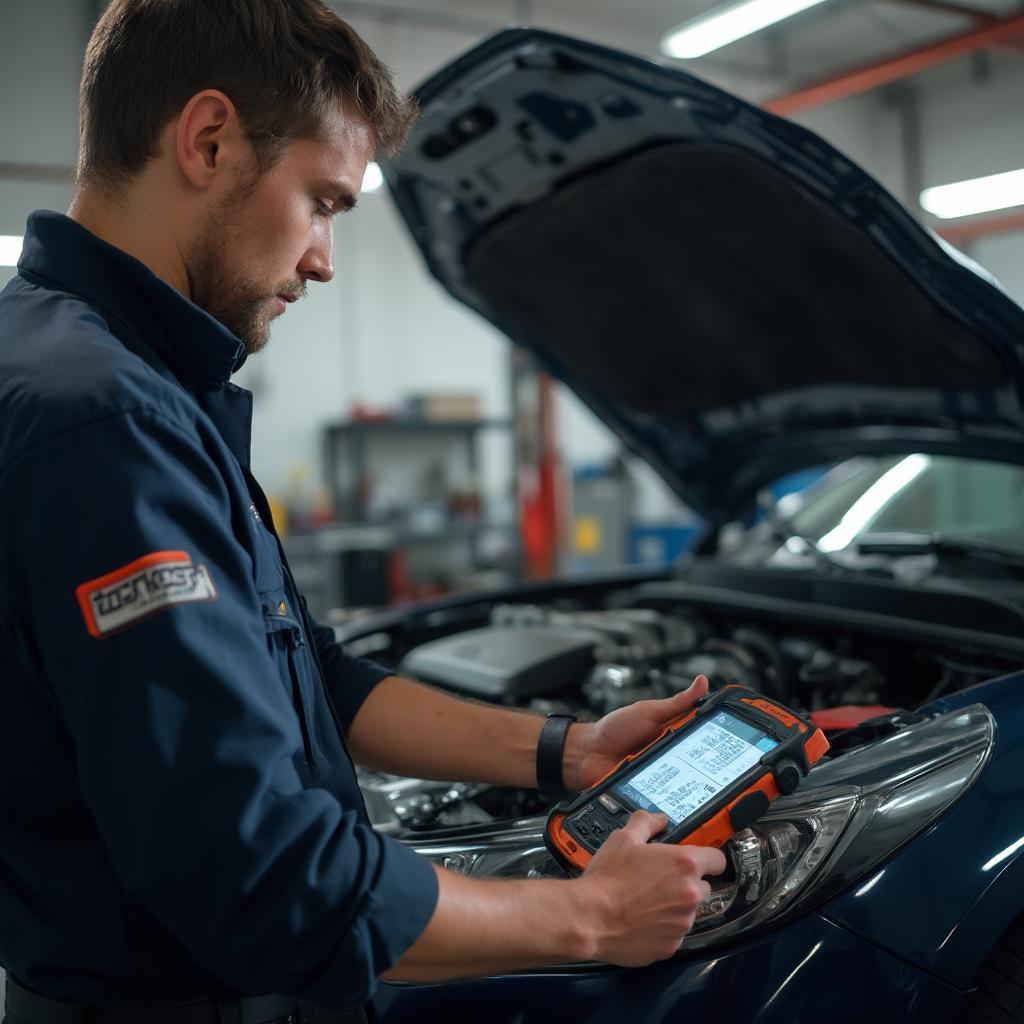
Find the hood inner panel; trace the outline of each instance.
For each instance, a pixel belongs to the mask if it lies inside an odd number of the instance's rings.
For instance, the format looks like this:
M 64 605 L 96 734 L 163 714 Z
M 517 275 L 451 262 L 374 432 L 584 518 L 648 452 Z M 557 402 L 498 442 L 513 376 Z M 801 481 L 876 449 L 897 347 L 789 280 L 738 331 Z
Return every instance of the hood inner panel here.
M 803 187 L 759 158 L 728 146 L 671 143 L 651 148 L 567 184 L 542 201 L 505 217 L 476 240 L 466 258 L 467 280 L 509 327 L 611 401 L 644 414 L 684 414 L 734 405 L 770 394 L 812 386 L 844 384 L 889 388 L 931 388 L 957 392 L 1003 388 L 1008 377 L 994 351 L 940 307 L 864 233 Z

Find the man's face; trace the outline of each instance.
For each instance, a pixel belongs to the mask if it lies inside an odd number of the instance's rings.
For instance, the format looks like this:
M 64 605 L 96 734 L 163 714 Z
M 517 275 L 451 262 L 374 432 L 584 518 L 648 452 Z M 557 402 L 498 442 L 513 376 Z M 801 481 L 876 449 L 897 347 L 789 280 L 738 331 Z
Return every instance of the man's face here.
M 192 300 L 239 337 L 249 355 L 260 350 L 268 341 L 271 322 L 292 302 L 305 295 L 307 280 L 329 281 L 333 275 L 333 217 L 352 207 L 374 147 L 373 129 L 362 118 L 344 115 L 339 108 L 325 126 L 323 140 L 301 139 L 291 143 L 284 157 L 262 176 L 255 177 L 255 162 L 247 179 L 241 175 L 232 190 L 216 202 L 186 256 Z

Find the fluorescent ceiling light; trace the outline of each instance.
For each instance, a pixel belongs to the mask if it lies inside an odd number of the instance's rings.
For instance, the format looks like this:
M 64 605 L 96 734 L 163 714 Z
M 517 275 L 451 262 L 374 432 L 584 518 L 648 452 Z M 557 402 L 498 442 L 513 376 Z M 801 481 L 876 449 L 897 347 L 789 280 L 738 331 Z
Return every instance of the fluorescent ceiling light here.
M 974 215 L 1024 204 L 1024 169 L 1021 169 L 926 189 L 921 193 L 920 201 L 923 208 L 937 217 L 945 219 Z
M 382 172 L 379 166 L 376 162 L 369 162 L 366 168 L 360 191 L 365 193 L 374 192 L 383 184 L 383 177 Z
M 23 237 L 14 235 L 0 235 L 0 267 L 5 266 L 12 267 L 16 266 L 22 250 L 23 244 Z
M 823 0 L 743 0 L 714 9 L 677 27 L 663 37 L 660 47 L 667 56 L 678 58 L 696 58 L 768 27 L 825 1 Z

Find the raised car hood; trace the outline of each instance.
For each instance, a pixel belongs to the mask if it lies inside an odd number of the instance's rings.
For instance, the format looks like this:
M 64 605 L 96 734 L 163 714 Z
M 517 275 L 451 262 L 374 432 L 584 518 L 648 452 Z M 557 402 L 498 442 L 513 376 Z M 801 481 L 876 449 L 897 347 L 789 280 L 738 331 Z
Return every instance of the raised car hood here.
M 452 295 L 490 320 L 571 388 L 700 513 L 721 521 L 759 486 L 791 470 L 860 454 L 922 451 L 1024 462 L 1024 418 L 1021 406 L 1024 312 L 995 282 L 928 232 L 872 178 L 818 137 L 677 70 L 543 31 L 518 29 L 501 32 L 438 73 L 417 91 L 423 114 L 404 153 L 383 168 L 400 210 L 435 276 Z

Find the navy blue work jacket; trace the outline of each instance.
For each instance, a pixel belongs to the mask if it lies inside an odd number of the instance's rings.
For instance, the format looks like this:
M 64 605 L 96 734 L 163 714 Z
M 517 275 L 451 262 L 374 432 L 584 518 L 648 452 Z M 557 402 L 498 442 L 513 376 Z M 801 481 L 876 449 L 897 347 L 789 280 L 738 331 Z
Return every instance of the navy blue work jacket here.
M 386 669 L 342 654 L 331 633 L 310 620 L 284 561 L 263 494 L 249 472 L 251 394 L 227 381 L 244 351 L 236 336 L 133 259 L 58 213 L 39 212 L 31 216 L 17 275 L 0 295 L 0 963 L 30 987 L 53 998 L 99 1004 L 171 1002 L 223 991 L 293 994 L 332 1007 L 368 1000 L 378 977 L 419 936 L 433 912 L 438 890 L 428 862 L 369 826 L 342 733 Z

